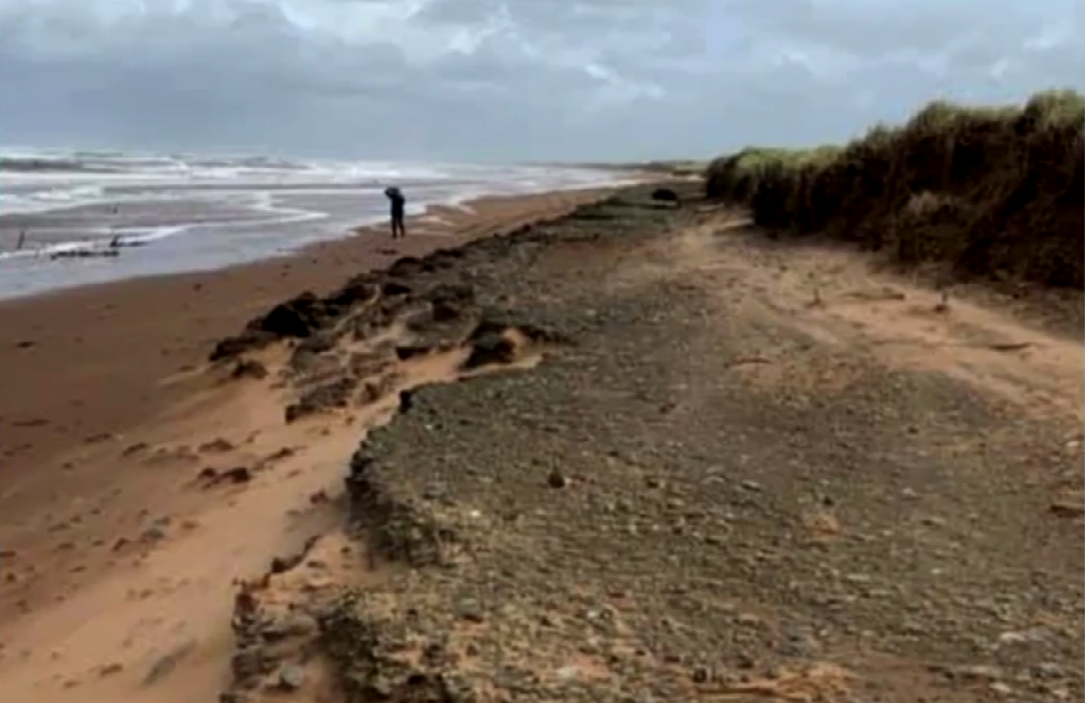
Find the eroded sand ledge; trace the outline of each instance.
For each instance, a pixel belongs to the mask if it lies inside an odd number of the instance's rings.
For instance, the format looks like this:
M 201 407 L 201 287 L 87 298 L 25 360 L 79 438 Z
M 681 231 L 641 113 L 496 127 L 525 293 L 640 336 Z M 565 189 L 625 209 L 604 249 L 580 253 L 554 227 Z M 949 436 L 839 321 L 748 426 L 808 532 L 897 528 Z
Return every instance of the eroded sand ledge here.
M 1057 509 L 1079 468 L 1080 349 L 962 305 L 936 315 L 937 295 L 900 286 L 890 292 L 860 268 L 763 241 L 720 211 L 656 208 L 645 189 L 632 189 L 564 218 L 393 266 L 388 272 L 360 278 L 326 301 L 294 301 L 263 328 L 288 329 L 300 319 L 316 330 L 284 354 L 274 332 L 253 332 L 222 347 L 220 364 L 259 384 L 283 377 L 298 426 L 364 412 L 374 427 L 353 457 L 347 484 L 350 527 L 318 538 L 240 590 L 235 612 L 234 682 L 222 700 L 381 701 L 1020 700 L 1081 697 L 1081 532 Z M 910 341 L 939 353 L 902 353 Z M 233 366 L 236 353 L 262 363 Z M 1036 354 L 1017 354 L 1021 338 Z

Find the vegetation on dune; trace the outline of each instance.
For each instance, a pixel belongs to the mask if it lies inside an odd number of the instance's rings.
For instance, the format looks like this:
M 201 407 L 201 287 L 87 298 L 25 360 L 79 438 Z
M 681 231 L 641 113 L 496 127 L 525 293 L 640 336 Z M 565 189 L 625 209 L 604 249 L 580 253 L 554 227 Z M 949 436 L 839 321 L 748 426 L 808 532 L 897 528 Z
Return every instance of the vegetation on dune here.
M 1085 99 L 1069 90 L 1037 93 L 1022 107 L 984 108 L 964 107 L 942 102 L 930 103 L 901 127 L 878 126 L 845 146 L 802 150 L 752 148 L 714 160 L 706 170 L 706 196 L 749 205 L 757 224 L 798 234 L 819 233 L 890 252 L 900 263 L 949 262 L 957 275 L 1032 282 L 1058 287 L 1085 288 Z

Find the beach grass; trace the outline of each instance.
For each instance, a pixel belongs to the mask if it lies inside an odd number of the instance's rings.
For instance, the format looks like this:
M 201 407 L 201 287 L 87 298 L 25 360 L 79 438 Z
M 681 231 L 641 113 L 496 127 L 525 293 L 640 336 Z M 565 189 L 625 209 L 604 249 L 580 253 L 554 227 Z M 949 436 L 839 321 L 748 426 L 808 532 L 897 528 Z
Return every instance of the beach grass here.
M 749 148 L 711 161 L 705 173 L 706 196 L 749 206 L 757 224 L 794 235 L 817 233 L 888 252 L 901 264 L 946 263 L 956 275 L 1038 283 L 1051 287 L 1085 287 L 1085 100 L 1075 90 L 1052 90 L 1033 95 L 1023 106 L 971 107 L 939 101 L 928 104 L 901 126 L 878 125 L 845 145 L 804 149 Z

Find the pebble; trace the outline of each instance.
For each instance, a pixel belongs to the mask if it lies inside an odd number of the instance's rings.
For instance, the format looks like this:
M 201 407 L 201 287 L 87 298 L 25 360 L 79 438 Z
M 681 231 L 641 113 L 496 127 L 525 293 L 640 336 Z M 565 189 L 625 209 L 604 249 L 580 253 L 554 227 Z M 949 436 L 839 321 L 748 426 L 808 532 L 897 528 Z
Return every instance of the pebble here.
M 153 543 L 163 540 L 168 535 L 162 526 L 153 526 L 146 529 L 141 535 L 140 540 L 145 543 Z
M 550 488 L 560 489 L 565 488 L 568 484 L 568 480 L 562 472 L 556 468 L 550 471 L 547 481 Z
M 278 677 L 278 686 L 281 690 L 288 691 L 295 691 L 299 689 L 304 685 L 306 677 L 305 672 L 301 667 L 293 665 L 287 665 L 280 670 Z
M 999 645 L 1006 645 L 1023 644 L 1041 642 L 1047 638 L 1048 633 L 1041 628 L 1034 628 L 1029 630 L 1004 632 L 999 635 L 997 640 Z
M 569 681 L 575 679 L 579 676 L 580 672 L 579 668 L 573 665 L 566 666 L 563 666 L 556 670 L 555 674 L 558 679 L 562 681 Z
M 458 614 L 461 619 L 471 622 L 480 623 L 484 621 L 484 615 L 481 607 L 479 603 L 472 599 L 466 599 L 459 602 L 457 609 Z

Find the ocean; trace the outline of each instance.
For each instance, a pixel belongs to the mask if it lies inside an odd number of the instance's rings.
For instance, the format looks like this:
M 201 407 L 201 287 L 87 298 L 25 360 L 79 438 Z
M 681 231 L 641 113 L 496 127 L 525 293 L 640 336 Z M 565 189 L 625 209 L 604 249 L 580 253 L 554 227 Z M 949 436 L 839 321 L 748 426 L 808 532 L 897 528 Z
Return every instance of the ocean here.
M 0 299 L 29 295 L 61 288 L 142 276 L 213 269 L 286 254 L 310 243 L 347 236 L 352 228 L 385 220 L 388 206 L 383 189 L 396 184 L 408 196 L 408 214 L 418 214 L 431 205 L 455 205 L 481 196 L 521 194 L 622 183 L 623 173 L 598 169 L 571 167 L 278 159 L 256 156 L 220 157 L 0 148 Z M 110 242 L 122 243 L 117 256 L 78 256 L 79 252 L 100 253 L 111 248 Z

